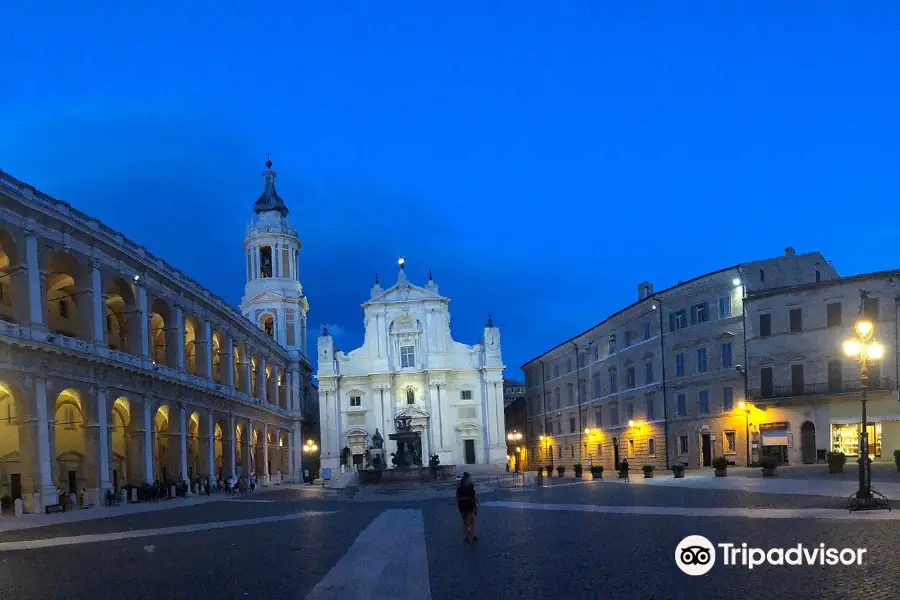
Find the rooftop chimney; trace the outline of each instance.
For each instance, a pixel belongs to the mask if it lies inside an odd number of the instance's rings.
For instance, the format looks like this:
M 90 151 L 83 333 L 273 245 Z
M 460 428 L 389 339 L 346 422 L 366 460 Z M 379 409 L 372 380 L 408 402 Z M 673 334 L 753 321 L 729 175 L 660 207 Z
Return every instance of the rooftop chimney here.
M 786 247 L 784 251 L 785 255 L 785 256 L 792 257 L 790 256 L 795 256 L 796 253 L 794 248 L 792 247 Z

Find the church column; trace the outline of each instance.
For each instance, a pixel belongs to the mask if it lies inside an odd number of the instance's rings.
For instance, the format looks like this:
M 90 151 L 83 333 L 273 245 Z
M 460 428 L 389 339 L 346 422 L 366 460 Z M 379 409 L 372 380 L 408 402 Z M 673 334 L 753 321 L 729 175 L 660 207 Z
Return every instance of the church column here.
M 151 354 L 151 344 L 149 327 L 149 323 L 150 316 L 148 312 L 148 300 L 146 286 L 142 279 L 138 279 L 136 286 L 138 294 L 138 307 L 137 318 L 139 319 L 140 333 L 140 347 L 141 355 L 145 358 L 149 358 Z
M 93 336 L 92 338 L 98 345 L 105 345 L 105 325 L 106 309 L 102 287 L 102 280 L 99 259 L 91 257 L 90 262 L 90 276 L 91 308 L 92 319 L 91 324 Z M 81 320 L 82 311 L 78 310 L 78 319 Z
M 261 402 L 265 403 L 267 400 L 267 393 L 266 386 L 267 388 L 266 373 L 266 361 L 264 357 L 260 356 L 257 363 L 256 384 L 256 396 Z
M 225 333 L 225 348 L 220 348 L 221 357 L 220 364 L 220 371 L 222 375 L 221 380 L 222 384 L 229 388 L 234 388 L 234 340 L 230 333 Z
M 172 336 L 175 347 L 175 351 L 176 363 L 174 368 L 180 371 L 184 371 L 185 367 L 185 352 L 184 329 L 184 316 L 182 308 L 177 305 L 172 310 L 174 323 L 171 325 L 175 332 Z
M 25 249 L 27 271 L 26 275 L 28 292 L 27 296 L 28 308 L 28 315 L 31 326 L 41 328 L 45 326 L 44 311 L 44 298 L 42 293 L 39 260 L 38 255 L 37 232 L 30 229 L 26 230 Z

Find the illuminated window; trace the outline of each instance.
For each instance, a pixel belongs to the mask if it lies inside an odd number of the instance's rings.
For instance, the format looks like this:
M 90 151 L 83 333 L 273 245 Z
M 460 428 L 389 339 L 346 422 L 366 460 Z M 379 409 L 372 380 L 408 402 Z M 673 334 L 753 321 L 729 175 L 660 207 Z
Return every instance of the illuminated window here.
M 732 454 L 736 453 L 736 444 L 735 431 L 725 431 L 724 434 L 723 449 L 724 453 L 728 454 Z
M 627 457 L 630 458 L 634 458 L 635 456 L 635 443 L 633 439 L 629 439 L 628 442 Z

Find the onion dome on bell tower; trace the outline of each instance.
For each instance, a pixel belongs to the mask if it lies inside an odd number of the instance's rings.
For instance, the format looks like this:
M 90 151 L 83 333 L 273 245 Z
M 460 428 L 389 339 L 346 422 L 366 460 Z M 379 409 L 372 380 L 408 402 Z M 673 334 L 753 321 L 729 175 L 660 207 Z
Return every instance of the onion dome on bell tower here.
M 277 194 L 275 186 L 276 173 L 271 169 L 272 163 L 268 156 L 265 166 L 267 170 L 262 173 L 264 180 L 264 189 L 262 193 L 253 205 L 253 209 L 256 214 L 267 212 L 277 211 L 285 219 L 288 215 L 289 211 L 284 202 Z

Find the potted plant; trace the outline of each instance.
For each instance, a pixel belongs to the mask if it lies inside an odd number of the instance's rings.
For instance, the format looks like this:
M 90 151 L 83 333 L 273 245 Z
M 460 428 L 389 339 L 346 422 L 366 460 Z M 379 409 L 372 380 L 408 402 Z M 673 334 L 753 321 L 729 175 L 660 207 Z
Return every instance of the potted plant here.
M 601 479 L 604 469 L 602 465 L 594 465 L 590 467 L 590 471 L 593 478 L 597 479 Z
M 900 450 L 895 450 L 894 452 L 894 456 L 895 464 L 897 467 L 899 472 L 900 470 Z
M 846 461 L 846 455 L 842 452 L 827 452 L 827 460 L 829 473 L 834 474 L 843 472 Z
M 629 471 L 629 466 L 627 461 L 623 461 L 620 465 L 618 471 L 618 478 L 627 479 Z
M 715 477 L 723 477 L 727 476 L 727 472 L 728 462 L 724 456 L 720 456 L 713 459 L 711 464 L 715 471 Z
M 565 466 L 560 464 L 557 468 L 558 477 L 564 477 L 565 470 Z
M 769 457 L 765 457 L 760 461 L 760 465 L 762 469 L 762 476 L 774 476 L 776 473 L 776 468 L 778 464 L 775 458 Z
M 553 469 L 552 465 L 548 465 L 544 468 L 546 468 L 546 474 L 548 478 L 552 476 Z
M 684 478 L 686 466 L 682 463 L 679 462 L 672 465 L 671 470 L 673 470 L 674 478 Z
M 654 465 L 648 464 L 644 464 L 642 468 L 643 472 L 645 478 L 652 478 L 653 476 L 653 472 L 655 468 Z
M 581 478 L 582 474 L 583 468 L 581 463 L 577 463 L 573 465 L 573 467 L 574 473 L 576 478 Z

